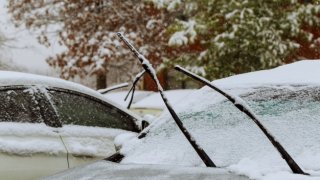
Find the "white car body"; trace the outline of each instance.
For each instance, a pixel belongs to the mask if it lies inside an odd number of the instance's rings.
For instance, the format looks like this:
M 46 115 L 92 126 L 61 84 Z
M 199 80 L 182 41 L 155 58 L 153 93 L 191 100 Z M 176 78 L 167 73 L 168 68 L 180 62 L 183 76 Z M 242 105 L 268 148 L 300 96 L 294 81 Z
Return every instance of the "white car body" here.
M 97 92 L 81 85 L 65 81 L 60 79 L 22 73 L 0 71 L 0 97 L 2 101 L 0 112 L 0 161 L 0 171 L 2 179 L 35 179 L 55 173 L 59 171 L 98 160 L 107 157 L 115 152 L 114 139 L 118 134 L 131 132 L 131 127 L 135 126 L 134 131 L 138 131 L 139 118 L 126 110 L 107 100 Z M 78 113 L 69 115 L 61 110 L 78 112 L 86 110 L 92 104 L 97 105 L 98 109 L 94 108 L 98 114 L 88 114 L 87 117 L 92 117 L 93 119 L 85 123 L 90 125 L 78 125 L 76 121 L 73 126 L 72 117 L 77 117 Z M 110 118 L 118 116 L 123 121 L 114 123 L 110 122 L 110 127 L 97 127 L 96 125 L 90 126 L 91 123 L 96 124 L 94 117 L 100 117 L 108 116 L 110 110 Z M 60 99 L 59 92 L 72 100 L 79 98 L 83 104 L 77 103 L 73 104 L 63 97 L 62 95 Z M 36 119 L 36 122 L 31 122 L 27 119 L 22 119 L 30 114 Z M 22 103 L 32 101 L 30 107 Z M 79 112 L 79 120 L 81 115 L 88 112 Z M 15 107 L 14 102 L 22 102 Z M 20 106 L 23 109 L 11 110 Z M 62 118 L 69 116 L 68 120 Z M 117 128 L 122 125 L 124 129 Z M 15 119 L 22 118 L 19 122 Z M 71 124 L 63 123 L 70 121 Z M 5 111 L 6 107 L 9 111 Z M 108 124 L 109 122 L 101 122 Z

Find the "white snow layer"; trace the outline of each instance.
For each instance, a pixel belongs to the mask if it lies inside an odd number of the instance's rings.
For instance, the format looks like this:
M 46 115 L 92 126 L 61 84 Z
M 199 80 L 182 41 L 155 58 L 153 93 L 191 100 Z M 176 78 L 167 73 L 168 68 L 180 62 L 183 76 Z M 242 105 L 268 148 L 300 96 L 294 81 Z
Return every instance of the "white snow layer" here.
M 24 73 L 9 71 L 0 71 L 0 86 L 21 85 L 37 85 L 54 87 L 74 90 L 75 91 L 86 93 L 93 96 L 101 98 L 102 97 L 104 97 L 98 93 L 98 92 L 79 84 L 64 80 L 63 79 L 46 76 Z
M 262 122 L 284 147 L 305 172 L 310 173 L 310 177 L 293 174 L 286 163 L 258 127 L 244 114 L 236 109 L 230 102 L 226 101 L 224 97 L 207 87 L 197 91 L 177 105 L 175 109 L 187 128 L 200 145 L 209 155 L 217 166 L 224 167 L 237 174 L 245 175 L 252 179 L 274 180 L 293 179 L 320 179 L 320 130 L 320 107 L 318 102 L 320 87 L 320 61 L 306 60 L 278 67 L 274 69 L 243 74 L 219 80 L 212 82 L 217 86 L 236 96 L 240 95 Z M 150 130 L 149 134 L 143 139 L 132 138 L 122 144 L 121 152 L 126 155 L 121 163 L 128 164 L 171 164 L 189 166 L 205 166 L 180 131 L 168 113 L 164 113 L 149 126 Z
M 54 155 L 66 152 L 63 144 L 61 143 L 60 136 L 63 138 L 68 148 L 68 151 L 74 154 L 94 156 L 106 156 L 110 154 L 110 147 L 114 147 L 113 143 L 113 139 L 120 134 L 127 134 L 128 131 L 118 129 L 94 127 L 88 127 L 72 125 L 67 125 L 61 128 L 55 128 L 49 127 L 42 123 L 40 124 L 22 123 L 4 122 L 0 122 L 0 152 L 16 155 L 31 155 L 37 153 L 44 153 Z M 131 132 L 129 133 L 133 134 L 135 133 Z
M 219 86 L 226 87 L 224 88 L 233 87 L 243 87 L 263 85 L 268 84 L 272 84 L 276 85 L 277 84 L 281 85 L 290 84 L 290 85 L 297 84 L 320 84 L 320 78 L 318 78 L 320 75 L 320 60 L 303 60 L 287 65 L 280 66 L 276 68 L 269 70 L 265 70 L 248 73 L 237 75 L 222 79 L 214 81 L 213 83 Z

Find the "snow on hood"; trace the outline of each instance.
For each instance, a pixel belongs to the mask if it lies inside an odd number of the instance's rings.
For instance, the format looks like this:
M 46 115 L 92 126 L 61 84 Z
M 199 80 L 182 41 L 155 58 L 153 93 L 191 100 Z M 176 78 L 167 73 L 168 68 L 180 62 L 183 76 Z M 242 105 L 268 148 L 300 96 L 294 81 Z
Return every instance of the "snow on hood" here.
M 165 165 L 138 165 L 134 164 L 128 165 L 121 164 L 105 161 L 97 161 L 97 162 L 64 171 L 49 177 L 44 178 L 45 180 L 68 179 L 76 179 L 87 180 L 98 179 L 127 180 L 131 179 L 138 180 L 199 180 L 197 179 L 204 180 L 248 180 L 248 178 L 243 176 L 236 175 L 227 171 L 226 169 L 215 168 L 191 167 L 184 167 L 172 165 L 171 166 Z
M 214 81 L 215 85 L 224 89 L 231 94 L 241 96 L 268 129 L 282 144 L 304 170 L 314 176 L 320 176 L 320 146 L 319 142 L 320 136 L 320 107 L 319 103 L 320 93 L 320 61 L 305 60 L 269 70 L 260 71 L 238 75 Z M 222 96 L 208 87 L 204 87 L 194 92 L 190 98 L 184 98 L 183 102 L 175 104 L 174 108 L 179 116 L 193 136 L 213 160 L 217 166 L 227 168 L 235 173 L 245 175 L 253 179 L 310 179 L 306 177 L 292 174 L 290 169 L 272 145 L 251 120 L 236 108 Z M 171 164 L 189 166 L 205 166 L 179 130 L 168 112 L 163 114 L 150 125 L 150 133 L 143 139 L 134 138 L 122 144 L 121 153 L 125 154 L 122 164 Z
M 253 72 L 237 75 L 225 78 L 219 80 L 213 81 L 214 84 L 221 87 L 236 87 L 243 86 L 241 87 L 256 86 L 270 84 L 282 84 L 280 85 L 288 84 L 292 85 L 297 84 L 320 84 L 320 60 L 304 60 L 285 65 L 272 69 L 268 70 L 264 70 Z

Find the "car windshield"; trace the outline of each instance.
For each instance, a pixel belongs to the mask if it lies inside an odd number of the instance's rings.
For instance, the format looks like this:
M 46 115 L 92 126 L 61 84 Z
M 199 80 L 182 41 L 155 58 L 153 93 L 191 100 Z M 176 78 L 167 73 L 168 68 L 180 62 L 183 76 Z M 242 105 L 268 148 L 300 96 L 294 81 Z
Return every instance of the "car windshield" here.
M 206 151 L 218 167 L 228 167 L 234 170 L 244 173 L 245 168 L 251 168 L 251 172 L 257 171 L 262 174 L 279 168 L 279 166 L 284 169 L 288 168 L 272 145 L 253 122 L 243 113 L 236 109 L 232 103 L 228 101 L 222 96 L 206 86 L 200 90 L 195 92 L 184 98 L 184 103 L 177 107 L 173 107 L 177 110 L 179 116 L 188 129 L 199 143 Z M 247 88 L 237 88 L 225 89 L 230 93 L 241 96 L 268 129 L 283 145 L 301 165 L 307 169 L 316 170 L 320 168 L 319 162 L 320 158 L 319 149 L 320 132 L 319 130 L 320 108 L 319 104 L 320 96 L 320 86 L 314 86 L 299 85 L 292 86 L 263 86 Z M 146 137 L 134 143 L 127 143 L 123 145 L 122 152 L 126 155 L 121 163 L 175 164 L 186 165 L 188 166 L 203 165 L 201 160 L 194 151 L 174 122 L 169 113 L 165 113 L 153 124 L 149 133 Z

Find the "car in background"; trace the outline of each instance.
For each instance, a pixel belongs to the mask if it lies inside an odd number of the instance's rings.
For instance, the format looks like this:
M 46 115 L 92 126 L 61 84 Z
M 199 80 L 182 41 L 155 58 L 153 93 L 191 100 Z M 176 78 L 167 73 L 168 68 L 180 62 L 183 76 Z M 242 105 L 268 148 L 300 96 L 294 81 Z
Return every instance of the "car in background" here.
M 130 95 L 125 102 L 125 98 L 128 93 L 128 91 L 118 91 L 116 92 L 111 92 L 104 94 L 104 98 L 105 97 L 109 100 L 115 103 L 116 103 L 124 108 L 128 108 L 127 107 L 129 103 L 131 94 Z M 141 100 L 150 96 L 151 95 L 155 94 L 155 92 L 151 91 L 146 91 L 136 90 L 134 94 L 133 100 L 132 103 L 134 104 Z
M 173 106 L 181 120 L 197 142 L 219 168 L 215 169 L 203 168 L 204 164 L 180 131 L 169 113 L 164 113 L 143 132 L 149 132 L 141 139 L 123 134 L 118 136 L 115 141 L 121 144 L 120 153 L 122 157 L 118 166 L 106 161 L 101 161 L 69 170 L 50 177 L 47 179 L 71 179 L 75 178 L 92 179 L 150 179 L 215 179 L 215 175 L 209 174 L 220 171 L 225 177 L 217 175 L 217 179 L 239 179 L 247 177 L 251 179 L 302 179 L 319 179 L 320 169 L 320 130 L 320 61 L 301 61 L 273 69 L 237 75 L 211 82 L 231 94 L 242 98 L 244 103 L 255 113 L 266 127 L 288 151 L 309 176 L 292 174 L 291 170 L 272 145 L 255 124 L 250 119 L 223 96 L 208 87 L 204 87 L 194 92 L 190 98 L 185 98 L 180 103 Z
M 150 115 L 154 117 L 158 117 L 166 108 L 160 95 L 158 92 L 148 91 L 143 91 L 139 90 L 141 91 L 135 91 L 134 97 L 132 103 L 132 104 L 129 110 L 133 112 L 143 118 L 147 115 Z M 177 103 L 187 96 L 191 93 L 195 91 L 194 89 L 179 89 L 175 90 L 169 90 L 165 91 L 165 95 L 171 100 L 170 102 L 174 104 Z M 118 104 L 126 109 L 128 105 L 130 100 L 130 96 L 126 101 L 124 100 L 128 92 L 126 91 L 119 91 L 117 92 L 111 92 L 104 94 L 105 97 L 111 101 Z M 148 117 L 149 120 L 152 117 Z
M 63 170 L 105 158 L 115 152 L 114 137 L 120 134 L 129 132 L 134 134 L 140 131 L 140 118 L 131 113 L 108 100 L 99 93 L 81 85 L 56 78 L 34 75 L 23 73 L 4 71 L 0 71 L 0 161 L 0 173 L 2 179 L 35 179 L 41 177 Z
M 131 107 L 130 110 L 136 113 L 142 117 L 146 115 L 151 115 L 156 117 L 160 115 L 166 108 L 164 103 L 159 93 L 155 93 L 153 94 L 148 96 L 139 101 L 135 102 Z M 187 98 L 188 95 L 195 91 L 194 89 L 180 89 L 176 90 L 171 90 L 165 91 L 165 94 L 172 104 L 178 104 L 182 102 L 180 101 L 186 100 L 183 98 Z

